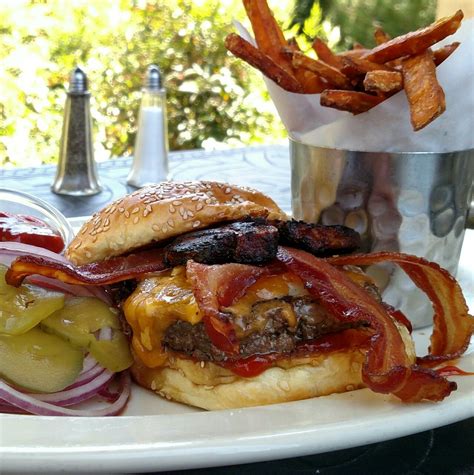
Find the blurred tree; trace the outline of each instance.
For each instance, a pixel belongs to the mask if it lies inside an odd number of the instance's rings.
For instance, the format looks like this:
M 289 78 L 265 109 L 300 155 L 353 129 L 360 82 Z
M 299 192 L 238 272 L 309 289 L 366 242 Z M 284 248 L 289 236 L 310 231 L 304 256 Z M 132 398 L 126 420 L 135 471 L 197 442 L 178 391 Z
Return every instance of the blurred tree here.
M 232 29 L 231 18 L 245 18 L 241 0 L 69 0 L 65 3 L 61 0 L 0 0 L 0 166 L 27 166 L 56 162 L 58 153 L 64 103 L 69 73 L 77 63 L 88 73 L 92 98 L 92 112 L 95 124 L 94 138 L 96 156 L 99 160 L 132 153 L 142 80 L 148 64 L 159 64 L 165 77 L 168 96 L 169 136 L 171 149 L 191 149 L 223 142 L 229 145 L 256 143 L 284 136 L 283 128 L 275 113 L 259 74 L 227 53 L 222 40 Z
M 373 33 L 373 23 L 378 23 L 393 37 L 424 26 L 434 21 L 437 0 L 302 0 L 295 0 L 293 12 L 289 27 L 297 29 L 300 34 L 306 34 L 305 23 L 310 18 L 315 5 L 320 6 L 322 21 L 329 21 L 333 27 L 340 27 L 340 39 L 335 49 L 348 49 L 356 42 L 358 42 L 368 47 L 374 46 Z

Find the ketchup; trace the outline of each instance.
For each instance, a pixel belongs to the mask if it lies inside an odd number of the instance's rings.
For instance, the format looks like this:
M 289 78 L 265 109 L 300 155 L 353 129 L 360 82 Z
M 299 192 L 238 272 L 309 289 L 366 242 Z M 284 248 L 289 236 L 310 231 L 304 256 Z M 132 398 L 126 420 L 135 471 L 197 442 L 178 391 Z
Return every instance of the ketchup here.
M 65 244 L 59 232 L 50 227 L 47 223 L 33 216 L 19 215 L 3 212 L 0 211 L 0 242 L 15 242 L 32 245 L 44 248 L 54 252 L 59 253 L 64 249 Z
M 368 344 L 370 335 L 352 329 L 348 329 L 340 332 L 324 335 L 314 340 L 299 343 L 294 351 L 291 355 L 274 353 L 255 355 L 235 360 L 230 360 L 216 363 L 243 377 L 253 377 L 260 374 L 271 366 L 274 361 L 290 357 L 299 357 L 312 356 L 318 354 L 328 354 L 332 352 L 355 347 L 361 348 Z

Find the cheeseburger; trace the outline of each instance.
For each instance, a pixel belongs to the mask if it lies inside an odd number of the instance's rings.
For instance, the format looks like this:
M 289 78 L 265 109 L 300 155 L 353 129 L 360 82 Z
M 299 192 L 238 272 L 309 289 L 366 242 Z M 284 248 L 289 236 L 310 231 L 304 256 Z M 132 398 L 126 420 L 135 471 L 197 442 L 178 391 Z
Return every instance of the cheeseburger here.
M 9 282 L 16 285 L 29 273 L 42 273 L 68 282 L 106 285 L 114 295 L 129 333 L 134 362 L 131 371 L 136 383 L 168 399 L 207 409 L 233 408 L 285 402 L 346 391 L 366 386 L 377 392 L 394 394 L 402 401 L 441 400 L 457 387 L 431 368 L 443 361 L 459 356 L 467 347 L 473 326 L 459 287 L 449 274 L 435 265 L 411 256 L 383 253 L 366 256 L 352 253 L 359 245 L 358 233 L 342 226 L 325 227 L 290 220 L 274 201 L 258 191 L 214 182 L 166 183 L 141 189 L 113 203 L 92 217 L 80 230 L 65 252 L 71 265 L 51 265 L 44 260 L 18 258 L 9 271 Z M 358 267 L 387 260 L 399 263 L 419 287 L 436 299 L 447 291 L 457 304 L 455 310 L 438 301 L 430 356 L 416 360 L 409 321 L 398 311 L 383 302 L 373 280 Z M 437 292 L 429 292 L 426 279 Z M 447 337 L 435 330 L 442 326 Z

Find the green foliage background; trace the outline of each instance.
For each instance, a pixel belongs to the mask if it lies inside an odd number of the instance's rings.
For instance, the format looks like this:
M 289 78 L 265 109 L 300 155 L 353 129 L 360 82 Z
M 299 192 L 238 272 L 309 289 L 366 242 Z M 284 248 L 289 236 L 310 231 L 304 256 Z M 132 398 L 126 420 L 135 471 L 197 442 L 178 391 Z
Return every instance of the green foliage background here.
M 133 153 L 141 86 L 147 66 L 156 62 L 165 74 L 168 98 L 169 140 L 171 150 L 218 146 L 222 143 L 228 146 L 272 142 L 286 135 L 270 101 L 260 74 L 225 51 L 224 38 L 233 29 L 232 18 L 240 20 L 249 26 L 240 0 L 0 0 L 0 167 L 33 166 L 57 161 L 68 78 L 72 69 L 78 64 L 87 72 L 90 84 L 96 158 L 100 160 Z M 289 37 L 299 33 L 300 44 L 306 49 L 310 48 L 309 40 L 316 35 L 324 36 L 335 49 L 349 48 L 355 40 L 371 47 L 374 19 L 394 36 L 430 23 L 434 19 L 436 0 L 269 0 L 270 6 Z M 295 7 L 291 18 L 291 6 Z
M 257 143 L 284 137 L 283 128 L 268 97 L 260 75 L 227 53 L 223 44 L 225 35 L 233 29 L 231 18 L 243 19 L 245 15 L 240 0 L 150 0 L 146 1 L 114 0 L 0 0 L 0 166 L 29 166 L 55 162 L 58 154 L 64 103 L 69 74 L 76 64 L 84 68 L 88 76 L 92 96 L 91 107 L 95 125 L 95 154 L 99 160 L 132 153 L 143 76 L 148 64 L 157 63 L 165 74 L 168 99 L 169 140 L 171 149 L 191 149 L 223 142 L 229 145 Z
M 334 48 L 338 50 L 351 48 L 355 41 L 369 47 L 374 47 L 373 28 L 375 23 L 379 24 L 393 37 L 400 35 L 427 25 L 433 22 L 435 18 L 437 0 L 294 0 L 294 8 L 290 25 L 302 34 L 308 34 L 307 28 L 308 20 L 312 18 L 315 7 L 321 11 L 322 22 L 326 21 L 340 30 L 340 36 Z

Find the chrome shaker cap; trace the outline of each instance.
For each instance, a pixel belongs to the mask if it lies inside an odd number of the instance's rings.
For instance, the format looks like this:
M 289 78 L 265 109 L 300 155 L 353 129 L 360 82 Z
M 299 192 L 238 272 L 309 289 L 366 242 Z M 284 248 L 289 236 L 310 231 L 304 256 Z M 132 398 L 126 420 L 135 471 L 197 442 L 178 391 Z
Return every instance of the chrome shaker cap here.
M 70 76 L 69 93 L 86 93 L 88 89 L 88 83 L 87 76 L 81 68 L 77 67 L 72 71 Z
M 162 85 L 162 75 L 160 70 L 158 66 L 154 65 L 150 65 L 147 70 L 146 79 L 145 77 L 144 87 L 149 90 L 161 90 L 163 86 Z

